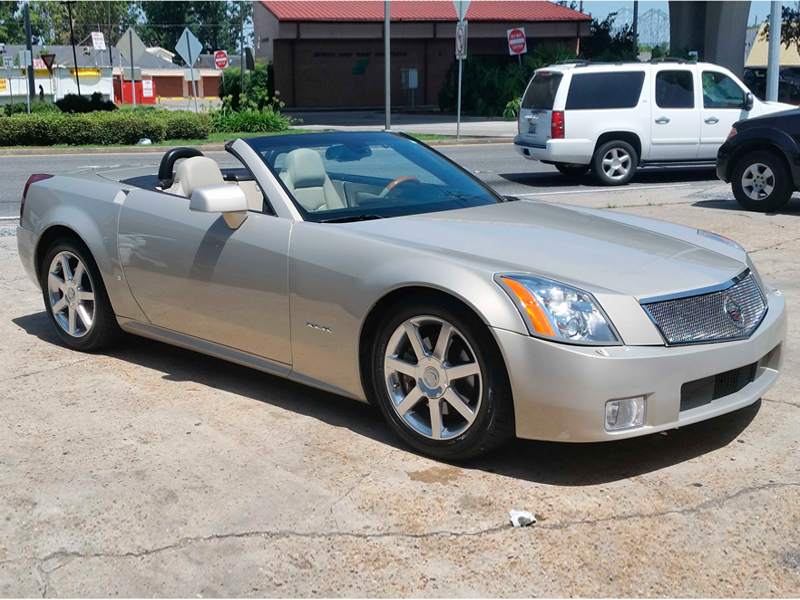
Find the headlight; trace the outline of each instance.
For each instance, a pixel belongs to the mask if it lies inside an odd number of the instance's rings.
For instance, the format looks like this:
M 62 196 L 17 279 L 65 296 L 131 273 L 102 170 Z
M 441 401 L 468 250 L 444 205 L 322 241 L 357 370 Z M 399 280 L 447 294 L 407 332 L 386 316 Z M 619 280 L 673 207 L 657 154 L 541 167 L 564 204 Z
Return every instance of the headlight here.
M 526 275 L 497 275 L 496 280 L 505 290 L 518 307 L 531 335 L 578 344 L 594 345 L 608 345 L 621 343 L 611 324 L 590 293 L 547 279 Z

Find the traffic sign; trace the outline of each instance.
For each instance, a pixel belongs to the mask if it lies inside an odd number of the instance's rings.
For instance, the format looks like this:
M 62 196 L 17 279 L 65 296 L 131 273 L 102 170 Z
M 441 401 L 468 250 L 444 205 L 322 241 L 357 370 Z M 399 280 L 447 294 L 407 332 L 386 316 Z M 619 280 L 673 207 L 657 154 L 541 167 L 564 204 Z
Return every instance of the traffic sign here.
M 524 28 L 515 28 L 507 30 L 507 35 L 509 51 L 510 55 L 519 55 L 527 52 L 527 48 L 525 32 Z
M 27 68 L 31 63 L 32 56 L 30 50 L 20 49 L 18 55 L 19 63 L 20 67 Z
M 464 21 L 466 16 L 467 11 L 470 4 L 470 0 L 452 0 L 456 11 L 458 21 Z
M 133 63 L 137 62 L 146 51 L 146 47 L 140 38 L 132 28 L 129 28 L 126 32 L 120 39 L 116 46 L 121 55 L 125 57 L 129 62 Z
M 215 66 L 219 69 L 223 69 L 227 67 L 228 63 L 228 56 L 226 51 L 220 50 L 215 53 L 214 58 Z
M 53 65 L 55 57 L 55 54 L 41 54 L 40 57 L 48 71 L 52 74 Z
M 13 56 L 8 54 L 4 54 L 3 57 L 3 67 L 6 68 L 13 68 L 14 64 L 14 58 Z
M 176 52 L 180 55 L 191 69 L 197 60 L 202 50 L 202 45 L 197 38 L 188 28 L 185 28 L 175 48 Z
M 92 43 L 95 50 L 107 50 L 104 38 L 104 34 L 101 32 L 91 32 Z
M 466 21 L 461 21 L 456 25 L 455 44 L 455 58 L 461 60 L 467 58 L 467 40 L 468 26 Z

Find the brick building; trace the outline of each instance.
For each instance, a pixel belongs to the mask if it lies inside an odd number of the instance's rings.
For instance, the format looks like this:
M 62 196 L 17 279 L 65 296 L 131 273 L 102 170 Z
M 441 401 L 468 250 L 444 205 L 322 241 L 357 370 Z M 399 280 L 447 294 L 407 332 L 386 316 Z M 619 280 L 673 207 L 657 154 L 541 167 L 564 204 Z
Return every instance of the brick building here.
M 276 87 L 281 93 L 281 99 L 290 107 L 379 107 L 384 103 L 384 54 L 383 37 L 384 3 L 379 1 L 297 1 L 264 0 L 254 3 L 255 56 L 273 61 Z M 390 4 L 392 103 L 396 106 L 408 105 L 411 100 L 400 84 L 404 69 L 417 69 L 419 83 L 414 98 L 415 105 L 435 105 L 448 68 L 454 61 L 454 37 L 457 18 L 451 1 L 392 0 Z M 468 52 L 470 56 L 509 57 L 506 30 L 524 26 L 530 49 L 537 44 L 565 44 L 578 51 L 580 39 L 589 35 L 591 18 L 587 15 L 550 2 L 474 0 L 470 5 L 466 17 L 469 24 Z

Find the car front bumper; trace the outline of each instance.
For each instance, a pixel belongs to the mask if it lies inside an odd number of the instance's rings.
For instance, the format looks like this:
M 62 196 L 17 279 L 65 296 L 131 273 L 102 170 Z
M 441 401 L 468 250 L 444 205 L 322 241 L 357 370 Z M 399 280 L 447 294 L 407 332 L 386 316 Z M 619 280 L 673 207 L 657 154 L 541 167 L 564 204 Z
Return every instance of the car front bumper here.
M 613 346 L 600 348 L 555 343 L 499 329 L 492 329 L 506 361 L 513 391 L 517 436 L 526 439 L 577 442 L 609 441 L 639 436 L 688 425 L 730 412 L 754 403 L 776 382 L 782 365 L 787 328 L 785 300 L 780 292 L 768 288 L 768 311 L 758 329 L 747 340 L 679 346 Z M 758 362 L 755 379 L 737 392 L 692 408 L 681 409 L 681 389 L 684 384 L 731 371 Z M 643 395 L 647 397 L 644 427 L 608 432 L 605 427 L 605 406 L 607 401 Z
M 716 162 L 716 174 L 718 178 L 726 183 L 730 182 L 728 163 L 733 150 L 733 146 L 730 141 L 725 141 L 718 151 Z
M 519 154 L 528 159 L 537 160 L 547 163 L 563 163 L 579 165 L 586 165 L 590 164 L 594 150 L 593 140 L 583 139 L 565 139 L 547 140 L 544 145 L 527 142 L 521 134 L 514 138 L 515 148 Z

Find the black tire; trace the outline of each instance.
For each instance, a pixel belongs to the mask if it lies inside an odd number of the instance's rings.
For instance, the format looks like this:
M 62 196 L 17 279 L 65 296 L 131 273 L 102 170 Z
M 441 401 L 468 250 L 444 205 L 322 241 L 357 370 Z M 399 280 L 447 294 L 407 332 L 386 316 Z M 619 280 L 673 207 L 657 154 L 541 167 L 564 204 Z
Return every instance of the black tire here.
M 562 163 L 556 163 L 555 166 L 559 172 L 569 177 L 578 177 L 583 175 L 589 171 L 591 165 L 573 165 Z
M 627 142 L 620 140 L 613 140 L 605 143 L 596 150 L 592 160 L 592 169 L 595 176 L 600 183 L 604 185 L 615 186 L 627 184 L 634 175 L 638 167 L 639 159 L 638 155 L 634 148 Z M 620 156 L 626 154 L 629 158 L 629 165 L 625 174 L 619 177 L 610 175 L 604 168 L 603 162 L 607 154 L 611 153 L 616 149 Z
M 420 295 L 401 302 L 389 310 L 378 326 L 373 340 L 370 357 L 370 373 L 371 401 L 378 406 L 395 433 L 408 444 L 423 454 L 442 460 L 462 460 L 488 452 L 510 439 L 514 434 L 514 414 L 511 390 L 505 365 L 498 347 L 487 327 L 476 317 L 467 313 L 457 302 L 436 296 Z M 453 325 L 474 351 L 473 359 L 480 367 L 483 384 L 480 402 L 473 422 L 463 433 L 445 440 L 435 440 L 418 433 L 399 415 L 389 394 L 385 376 L 384 359 L 390 339 L 395 331 L 409 319 L 425 315 L 441 319 Z M 420 410 L 429 410 L 428 400 L 423 397 Z M 459 418 L 454 411 L 450 418 Z
M 118 341 L 122 333 L 115 316 L 97 265 L 89 250 L 80 240 L 70 237 L 59 237 L 50 245 L 40 266 L 40 279 L 45 307 L 49 319 L 56 333 L 65 344 L 74 349 L 87 352 L 93 352 L 108 348 Z M 51 263 L 61 252 L 67 252 L 75 256 L 82 262 L 88 275 L 90 290 L 94 295 L 92 323 L 80 337 L 72 336 L 56 320 L 51 302 L 48 280 Z
M 746 154 L 737 161 L 734 167 L 731 180 L 733 193 L 738 203 L 747 210 L 763 212 L 772 212 L 784 206 L 790 199 L 794 190 L 792 178 L 784 162 L 772 152 L 764 150 L 757 150 Z M 750 198 L 743 181 L 744 173 L 756 174 L 759 170 L 758 165 L 766 166 L 773 175 L 762 180 L 773 185 L 770 192 L 759 199 Z M 758 194 L 758 190 L 751 188 L 748 192 Z M 760 178 L 769 172 L 757 173 Z

